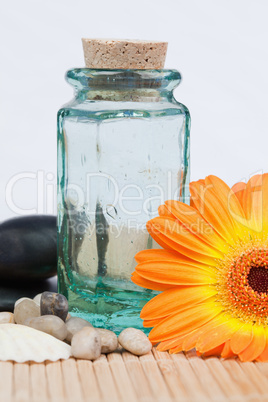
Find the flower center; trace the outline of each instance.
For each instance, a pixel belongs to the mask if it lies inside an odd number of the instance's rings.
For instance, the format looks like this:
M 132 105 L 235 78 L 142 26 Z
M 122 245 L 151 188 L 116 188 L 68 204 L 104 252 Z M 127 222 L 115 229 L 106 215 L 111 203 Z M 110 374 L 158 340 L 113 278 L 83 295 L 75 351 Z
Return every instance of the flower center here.
M 225 310 L 233 316 L 246 322 L 249 322 L 268 325 L 268 250 L 267 246 L 254 247 L 250 244 L 248 248 L 245 244 L 240 250 L 226 255 L 226 259 L 222 261 L 219 268 L 218 285 L 218 292 L 219 302 L 224 306 Z
M 251 267 L 248 275 L 247 278 L 249 286 L 256 292 L 260 294 L 263 293 L 267 293 L 268 289 L 268 269 L 264 267 L 253 267 L 255 266 Z

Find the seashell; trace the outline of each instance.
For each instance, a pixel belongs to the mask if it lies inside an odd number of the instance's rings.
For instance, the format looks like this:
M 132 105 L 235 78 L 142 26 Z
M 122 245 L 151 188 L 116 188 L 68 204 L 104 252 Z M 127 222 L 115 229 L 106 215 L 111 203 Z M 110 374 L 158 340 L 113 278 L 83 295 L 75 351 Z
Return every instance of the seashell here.
M 0 361 L 14 361 L 20 363 L 28 361 L 43 362 L 47 360 L 52 361 L 56 361 L 60 359 L 68 359 L 71 355 L 71 347 L 65 343 L 48 334 L 26 326 L 17 324 L 0 324 Z

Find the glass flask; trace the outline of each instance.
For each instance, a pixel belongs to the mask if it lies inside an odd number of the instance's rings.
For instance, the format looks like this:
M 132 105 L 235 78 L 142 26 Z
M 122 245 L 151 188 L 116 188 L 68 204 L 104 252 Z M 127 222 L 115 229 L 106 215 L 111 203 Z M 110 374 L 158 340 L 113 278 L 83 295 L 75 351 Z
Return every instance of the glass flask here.
M 59 292 L 67 297 L 71 314 L 89 320 L 95 327 L 104 327 L 118 332 L 126 327 L 142 328 L 142 322 L 139 316 L 142 306 L 157 293 L 137 286 L 131 282 L 131 275 L 135 267 L 135 254 L 144 249 L 161 247 L 155 243 L 146 230 L 146 222 L 157 215 L 158 206 L 168 199 L 179 199 L 187 203 L 189 172 L 189 140 L 190 116 L 187 108 L 175 100 L 173 91 L 181 81 L 181 74 L 175 70 L 118 70 L 81 68 L 69 70 L 65 79 L 74 87 L 75 97 L 58 111 L 58 266 Z

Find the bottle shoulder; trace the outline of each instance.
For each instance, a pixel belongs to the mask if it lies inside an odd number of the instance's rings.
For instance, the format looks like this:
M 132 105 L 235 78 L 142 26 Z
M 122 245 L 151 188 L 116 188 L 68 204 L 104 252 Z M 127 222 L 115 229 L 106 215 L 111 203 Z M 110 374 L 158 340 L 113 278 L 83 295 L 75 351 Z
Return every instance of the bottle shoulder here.
M 87 117 L 91 115 L 97 117 L 102 118 L 123 117 L 153 117 L 169 115 L 189 115 L 188 107 L 178 102 L 174 98 L 169 101 L 159 101 L 153 102 L 135 101 L 112 101 L 100 100 L 98 101 L 86 100 L 82 102 L 80 100 L 74 99 L 62 106 L 58 113 L 61 117 L 68 116 L 83 116 Z

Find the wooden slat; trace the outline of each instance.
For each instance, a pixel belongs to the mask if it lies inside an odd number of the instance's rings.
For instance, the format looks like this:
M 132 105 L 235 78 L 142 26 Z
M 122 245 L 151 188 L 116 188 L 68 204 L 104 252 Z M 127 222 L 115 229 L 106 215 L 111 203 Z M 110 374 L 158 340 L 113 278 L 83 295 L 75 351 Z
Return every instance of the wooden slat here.
M 61 367 L 61 363 L 62 362 L 59 361 L 55 362 L 47 362 L 46 365 L 47 387 L 48 386 L 49 401 L 54 402 L 65 402 L 67 397 L 65 393 L 63 379 L 62 371 Z
M 152 353 L 139 357 L 133 355 L 125 351 L 102 356 L 94 362 L 83 360 L 70 359 L 65 361 L 39 363 L 27 363 L 23 364 L 8 362 L 0 362 L 0 402 L 164 402 L 226 402 L 249 402 L 268 401 L 268 363 L 242 363 L 234 358 L 225 360 L 212 357 L 203 359 L 198 357 L 194 351 L 170 355 L 166 352 L 158 352 L 154 347 Z
M 257 391 L 258 389 L 259 394 L 263 396 L 265 400 L 268 400 L 268 384 L 267 380 L 265 376 L 258 368 L 255 364 L 247 362 L 248 363 L 243 363 L 239 362 L 240 366 L 245 374 L 246 377 L 250 378 L 252 383 L 253 383 L 256 388 Z
M 91 361 L 85 360 L 77 360 L 77 366 L 79 378 L 81 384 L 81 388 L 84 398 L 85 401 L 89 402 L 93 402 L 100 401 L 101 399 L 101 395 L 93 367 L 93 363 Z
M 206 389 L 202 387 L 201 383 L 198 378 L 189 361 L 183 353 L 178 354 L 170 355 L 175 365 L 177 371 L 188 396 L 194 400 L 204 401 L 208 400 L 208 393 Z
M 18 363 L 14 363 L 14 368 L 13 372 L 14 378 L 14 401 L 17 402 L 27 402 L 31 401 L 30 381 L 29 374 L 29 365 L 27 364 Z
M 246 397 L 246 398 L 251 401 L 251 400 L 258 401 L 259 394 L 256 388 L 252 382 L 251 379 L 246 376 L 237 360 L 233 359 L 228 359 L 222 361 L 223 366 L 226 368 L 230 375 L 232 379 L 237 385 L 239 388 L 241 397 Z
M 112 372 L 114 381 L 116 385 L 122 401 L 133 402 L 138 402 L 136 394 L 129 376 L 124 362 L 120 353 L 112 353 L 107 355 L 107 359 Z
M 255 363 L 255 364 L 260 371 L 264 374 L 267 379 L 268 379 L 268 363 L 258 362 Z
M 137 397 L 140 402 L 153 402 L 153 394 L 146 376 L 144 372 L 138 357 L 131 354 L 125 351 L 122 353 L 123 359 L 125 364 L 134 389 L 136 393 Z
M 170 354 L 166 352 L 159 352 L 154 347 L 153 352 L 154 358 L 156 359 L 159 368 L 167 385 L 172 396 L 175 401 L 182 401 L 189 398 L 189 396 L 186 391 L 182 383 L 180 373 L 176 368 L 176 366 L 173 361 Z
M 0 362 L 0 401 L 7 402 L 12 402 L 13 398 L 13 391 L 15 390 L 15 386 L 13 386 L 13 363 L 11 362 Z
M 233 399 L 231 398 L 237 399 L 240 395 L 241 397 L 241 392 L 238 385 L 237 384 L 233 379 L 228 371 L 224 366 L 219 358 L 215 357 L 210 357 L 205 359 L 205 364 L 206 364 L 215 380 L 224 391 L 228 399 Z
M 195 351 L 190 351 L 185 353 L 192 367 L 202 386 L 202 389 L 206 391 L 209 396 L 212 400 L 221 401 L 226 401 L 227 396 L 215 380 L 203 359 L 197 356 Z
M 35 363 L 31 363 L 30 365 L 29 363 L 30 375 L 30 384 L 32 401 L 46 402 L 47 401 L 49 396 L 48 394 L 48 390 L 46 372 L 45 365 L 43 364 Z
M 155 400 L 166 402 L 171 402 L 171 394 L 166 384 L 155 360 L 151 352 L 139 358 L 139 359 L 142 366 L 145 374 L 152 390 Z
M 94 361 L 93 364 L 94 371 L 97 379 L 101 395 L 104 401 L 111 402 L 116 402 L 120 400 L 120 395 L 118 394 L 116 386 L 113 379 L 109 365 L 107 359 L 105 355 L 101 355 L 101 357 Z
M 84 399 L 82 395 L 82 390 L 79 378 L 75 359 L 71 358 L 70 359 L 62 361 L 62 369 L 65 392 L 68 401 L 73 402 L 83 402 Z

